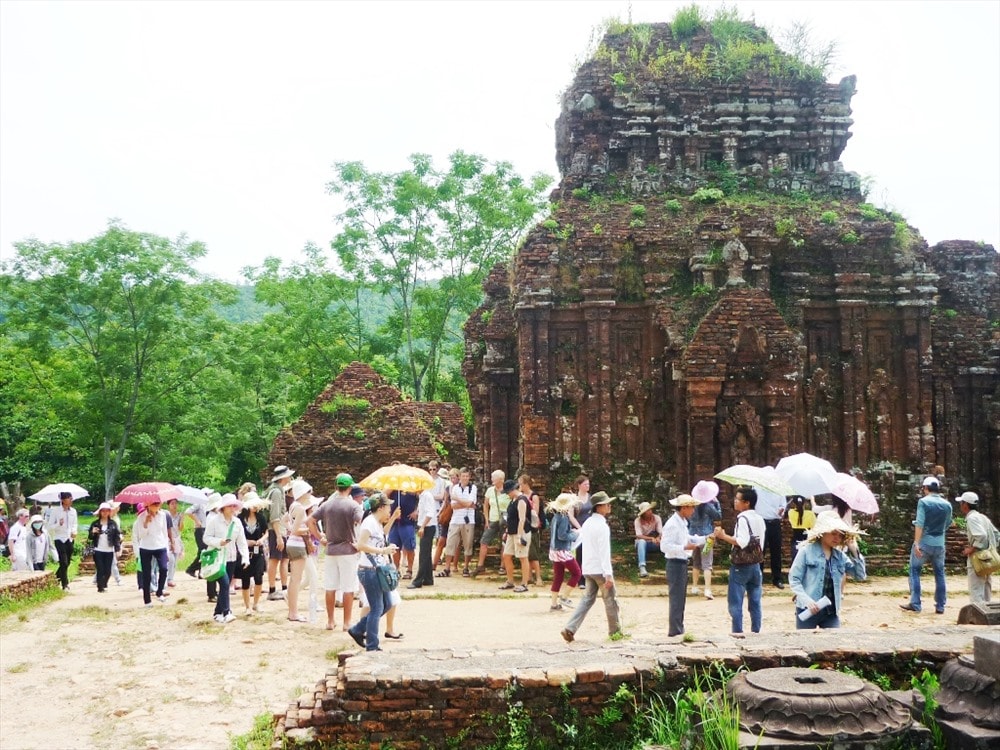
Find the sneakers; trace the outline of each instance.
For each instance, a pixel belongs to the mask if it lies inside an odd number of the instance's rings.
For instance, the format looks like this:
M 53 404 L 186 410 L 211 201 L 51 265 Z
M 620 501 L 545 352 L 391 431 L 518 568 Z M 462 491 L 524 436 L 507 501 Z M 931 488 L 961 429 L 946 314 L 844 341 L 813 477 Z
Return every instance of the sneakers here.
M 153 606 L 152 602 L 150 602 L 144 604 L 144 608 L 152 608 Z
M 557 602 L 556 603 L 551 605 L 550 607 L 550 611 L 559 611 L 563 610 L 563 607 L 561 603 Z
M 156 597 L 159 602 L 164 603 L 166 602 L 166 597 L 162 595 L 159 595 Z
M 573 600 L 567 597 L 560 597 L 558 602 L 564 606 L 564 607 L 573 608 L 575 607 Z
M 567 629 L 563 629 L 560 634 L 566 642 L 573 642 L 574 638 L 574 633 Z
M 516 593 L 523 593 L 528 591 L 528 587 L 526 585 L 522 584 L 513 588 L 513 592 Z
M 246 608 L 245 612 L 245 616 L 247 617 L 251 617 L 253 615 L 254 611 L 254 610 L 250 608 Z
M 365 648 L 365 639 L 364 635 L 356 633 L 353 629 L 347 631 L 348 635 L 352 638 L 359 647 Z
M 501 590 L 510 590 L 515 588 L 515 584 L 512 583 L 508 581 L 498 587 L 500 591 Z
M 919 608 L 910 603 L 905 604 L 900 604 L 899 606 L 901 610 L 915 612 L 920 612 Z
M 216 623 L 223 624 L 225 623 L 224 616 L 220 614 L 215 614 L 217 615 L 214 615 L 213 619 Z
M 236 620 L 236 617 L 230 612 L 223 617 L 223 623 L 227 624 Z
M 697 595 L 701 593 L 701 589 L 698 587 L 694 586 L 690 586 L 688 590 L 688 594 L 691 595 Z
M 647 578 L 649 574 L 646 568 L 646 566 L 640 566 L 639 569 L 639 577 L 642 578 Z
M 273 591 L 268 593 L 267 600 L 272 601 L 277 601 L 284 600 L 285 596 L 284 596 L 283 592 L 277 591 Z
M 484 566 L 477 566 L 471 574 L 471 578 L 475 578 L 481 574 L 485 573 L 488 569 Z
M 709 600 L 713 600 L 714 596 L 712 592 L 707 586 L 704 590 L 704 594 L 705 598 Z

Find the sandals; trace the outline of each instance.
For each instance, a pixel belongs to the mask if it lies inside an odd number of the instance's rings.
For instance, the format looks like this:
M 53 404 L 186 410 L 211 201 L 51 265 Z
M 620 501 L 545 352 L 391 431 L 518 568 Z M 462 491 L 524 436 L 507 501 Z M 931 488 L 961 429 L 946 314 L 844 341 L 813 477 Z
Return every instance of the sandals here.
M 471 574 L 471 577 L 474 578 L 478 577 L 479 575 L 487 572 L 487 568 L 484 566 L 477 566 Z
M 407 580 L 412 579 L 412 574 L 410 571 L 406 571 L 401 577 L 402 579 Z
M 463 571 L 463 577 L 470 577 L 471 575 L 469 568 L 465 567 Z
M 518 593 L 523 593 L 528 591 L 528 587 L 527 586 L 522 584 L 517 586 L 513 588 L 513 592 Z
M 504 584 L 498 587 L 501 590 L 510 590 L 515 589 L 515 584 L 514 584 L 510 582 L 505 582 Z
M 308 621 L 306 617 L 299 615 L 295 617 L 287 617 L 288 621 L 294 622 L 304 623 Z
M 402 639 L 405 635 L 401 633 L 396 634 L 392 634 L 388 632 L 384 632 L 384 637 L 389 639 L 398 640 Z
M 450 577 L 451 573 L 450 574 L 450 569 L 446 569 L 436 573 L 434 577 L 443 578 Z

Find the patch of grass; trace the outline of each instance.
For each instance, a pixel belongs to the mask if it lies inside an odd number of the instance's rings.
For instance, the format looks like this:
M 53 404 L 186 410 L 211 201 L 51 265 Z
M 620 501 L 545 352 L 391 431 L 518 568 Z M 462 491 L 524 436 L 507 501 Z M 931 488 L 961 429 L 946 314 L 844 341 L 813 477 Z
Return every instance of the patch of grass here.
M 715 188 L 699 188 L 692 196 L 692 200 L 698 203 L 708 204 L 717 202 L 721 200 L 725 197 L 725 193 L 721 189 Z
M 273 715 L 267 711 L 255 716 L 252 727 L 247 733 L 240 735 L 230 735 L 230 750 L 269 750 L 274 740 L 275 725 Z
M 44 604 L 63 598 L 65 594 L 54 579 L 51 585 L 23 598 L 14 598 L 0 594 L 0 619 L 17 614 L 19 621 L 27 621 L 29 611 Z
M 672 213 L 676 214 L 682 212 L 682 204 L 676 199 L 670 199 L 665 202 L 664 206 L 666 210 Z
M 67 613 L 67 617 L 73 619 L 91 619 L 101 621 L 106 621 L 110 619 L 111 615 L 110 609 L 96 605 L 87 605 L 78 609 L 71 610 Z
M 325 652 L 325 658 L 330 661 L 337 661 L 339 655 L 342 651 L 346 650 L 346 646 L 342 648 L 338 648 L 330 649 Z
M 23 673 L 27 671 L 29 667 L 29 662 L 20 662 L 7 668 L 7 673 L 14 674 Z

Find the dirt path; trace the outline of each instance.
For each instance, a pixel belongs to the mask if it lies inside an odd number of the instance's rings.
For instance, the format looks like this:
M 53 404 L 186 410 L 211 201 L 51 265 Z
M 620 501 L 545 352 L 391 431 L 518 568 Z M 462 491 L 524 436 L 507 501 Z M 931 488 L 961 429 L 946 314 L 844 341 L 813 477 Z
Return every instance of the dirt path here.
M 144 609 L 131 577 L 102 594 L 82 579 L 73 582 L 69 596 L 30 612 L 25 618 L 7 617 L 0 624 L 0 750 L 95 750 L 111 746 L 165 750 L 228 748 L 228 735 L 248 732 L 256 714 L 283 711 L 303 690 L 311 690 L 342 650 L 356 648 L 344 633 L 327 631 L 319 624 L 289 624 L 283 602 L 265 602 L 263 613 L 222 627 L 213 622 L 203 583 L 181 575 L 167 603 Z M 556 641 L 569 612 L 550 612 L 547 589 L 533 588 L 528 594 L 499 596 L 499 578 L 477 579 L 438 579 L 433 590 L 405 591 L 395 627 L 406 635 L 400 642 L 383 641 L 383 648 L 397 650 L 443 643 L 491 646 L 508 641 L 513 624 L 537 636 L 520 640 Z M 847 628 L 862 629 L 927 627 L 939 619 L 954 624 L 959 608 L 968 602 L 963 575 L 948 579 L 950 601 L 946 615 L 905 613 L 896 605 L 904 600 L 908 583 L 902 578 L 886 578 L 849 585 L 843 620 Z M 620 585 L 625 630 L 643 638 L 666 638 L 666 588 L 664 584 Z M 695 636 L 729 631 L 724 587 L 717 586 L 714 601 L 689 596 L 685 628 Z M 766 586 L 764 605 L 764 630 L 793 629 L 790 593 Z M 599 641 L 606 633 L 602 608 L 597 604 L 578 636 Z

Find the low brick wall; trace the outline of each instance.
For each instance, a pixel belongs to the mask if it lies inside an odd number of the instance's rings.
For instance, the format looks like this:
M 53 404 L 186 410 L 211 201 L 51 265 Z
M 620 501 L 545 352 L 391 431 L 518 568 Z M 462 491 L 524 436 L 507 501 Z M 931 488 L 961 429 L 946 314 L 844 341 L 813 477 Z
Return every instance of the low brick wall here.
M 918 631 L 880 632 L 837 631 L 761 634 L 740 641 L 727 636 L 691 643 L 627 642 L 538 646 L 506 650 L 397 650 L 372 654 L 352 652 L 340 654 L 338 666 L 277 718 L 275 749 L 287 738 L 309 748 L 340 746 L 376 749 L 385 740 L 398 750 L 446 746 L 446 741 L 464 734 L 461 747 L 481 747 L 495 740 L 495 727 L 489 717 L 504 717 L 512 703 L 520 702 L 531 719 L 532 733 L 555 740 L 555 724 L 600 713 L 607 699 L 626 683 L 636 693 L 666 695 L 688 684 L 694 672 L 719 661 L 732 669 L 743 667 L 753 670 L 782 666 L 821 667 L 853 666 L 901 680 L 926 667 L 937 673 L 946 661 L 963 653 L 972 653 L 972 637 L 983 629 L 969 626 L 941 626 Z
M 38 591 L 58 585 L 53 571 L 14 572 L 8 571 L 0 574 L 0 600 L 13 600 L 26 598 Z

